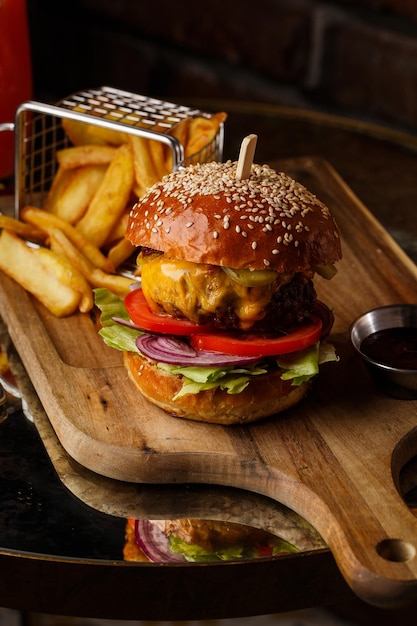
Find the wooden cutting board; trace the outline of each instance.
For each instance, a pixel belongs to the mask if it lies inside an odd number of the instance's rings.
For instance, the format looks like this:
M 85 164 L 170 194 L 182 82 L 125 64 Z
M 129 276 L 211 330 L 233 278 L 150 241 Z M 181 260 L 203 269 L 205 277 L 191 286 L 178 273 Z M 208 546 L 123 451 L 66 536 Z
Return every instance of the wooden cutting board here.
M 290 160 L 272 164 L 300 180 L 328 204 L 341 229 L 344 258 L 333 281 L 315 280 L 319 297 L 334 309 L 336 319 L 331 338 L 341 362 L 324 365 L 311 394 L 295 409 L 252 425 L 227 427 L 175 419 L 143 400 L 126 376 L 119 353 L 105 346 L 97 332 L 97 319 L 83 314 L 58 321 L 8 277 L 0 278 L 0 307 L 4 321 L 61 444 L 72 458 L 85 467 L 104 476 L 122 481 L 149 483 L 206 483 L 237 487 L 269 496 L 294 510 L 312 524 L 326 541 L 349 585 L 364 601 L 388 608 L 417 598 L 417 520 L 398 495 L 398 475 L 402 466 L 417 453 L 417 403 L 386 397 L 377 389 L 348 343 L 348 328 L 359 314 L 376 306 L 402 302 L 417 302 L 417 269 L 327 163 L 320 159 L 307 158 Z

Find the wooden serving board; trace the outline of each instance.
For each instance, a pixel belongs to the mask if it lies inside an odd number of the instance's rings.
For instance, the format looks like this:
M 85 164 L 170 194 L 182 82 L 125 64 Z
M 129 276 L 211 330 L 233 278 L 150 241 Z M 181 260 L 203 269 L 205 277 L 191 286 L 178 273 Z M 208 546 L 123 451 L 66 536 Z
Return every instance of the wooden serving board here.
M 251 425 L 226 427 L 199 423 L 171 417 L 145 401 L 126 377 L 120 354 L 104 345 L 97 333 L 97 321 L 90 315 L 79 315 L 58 321 L 8 277 L 0 278 L 0 303 L 3 319 L 60 442 L 71 457 L 85 467 L 103 476 L 133 483 L 205 483 L 237 487 L 271 497 L 294 510 L 314 526 L 329 546 L 347 583 L 362 599 L 378 606 L 393 606 L 417 598 L 417 521 L 398 493 L 398 475 L 403 465 L 417 453 L 417 401 L 403 401 L 385 396 L 375 387 L 366 370 L 349 345 L 348 330 L 355 317 L 376 306 L 402 302 L 417 302 L 417 269 L 327 163 L 320 159 L 304 158 L 272 164 L 305 184 L 329 206 L 341 229 L 344 258 L 333 281 L 315 280 L 319 297 L 334 309 L 336 319 L 331 338 L 341 362 L 324 365 L 311 394 L 296 409 Z

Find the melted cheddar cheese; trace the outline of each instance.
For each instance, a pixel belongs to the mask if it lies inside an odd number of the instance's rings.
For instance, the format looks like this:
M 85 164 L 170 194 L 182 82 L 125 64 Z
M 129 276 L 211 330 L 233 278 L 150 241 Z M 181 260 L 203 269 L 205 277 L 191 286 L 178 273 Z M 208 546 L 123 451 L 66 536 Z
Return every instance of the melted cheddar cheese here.
M 252 287 L 243 286 L 234 281 L 218 266 L 171 259 L 162 255 L 142 260 L 141 275 L 143 292 L 150 307 L 155 313 L 166 313 L 176 317 L 184 317 L 196 323 L 204 323 L 214 318 L 222 311 L 232 311 L 238 321 L 237 326 L 243 330 L 249 330 L 254 323 L 264 317 L 266 307 L 272 296 L 282 284 L 290 281 L 294 274 L 277 275 L 277 280 L 267 285 Z

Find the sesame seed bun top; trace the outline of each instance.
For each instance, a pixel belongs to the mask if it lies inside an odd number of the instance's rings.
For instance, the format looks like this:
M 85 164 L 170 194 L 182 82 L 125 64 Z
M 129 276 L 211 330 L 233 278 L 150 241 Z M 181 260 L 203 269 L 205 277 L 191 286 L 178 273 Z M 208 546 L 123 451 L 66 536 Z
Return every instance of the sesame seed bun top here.
M 342 257 L 339 230 L 327 207 L 303 186 L 285 174 L 276 172 L 266 165 L 252 165 L 250 177 L 242 180 L 235 178 L 237 162 L 214 162 L 193 165 L 169 174 L 149 189 L 131 210 L 126 236 L 134 245 L 147 247 L 164 252 L 172 258 L 242 269 L 272 269 L 279 272 L 302 271 L 320 265 L 337 262 Z

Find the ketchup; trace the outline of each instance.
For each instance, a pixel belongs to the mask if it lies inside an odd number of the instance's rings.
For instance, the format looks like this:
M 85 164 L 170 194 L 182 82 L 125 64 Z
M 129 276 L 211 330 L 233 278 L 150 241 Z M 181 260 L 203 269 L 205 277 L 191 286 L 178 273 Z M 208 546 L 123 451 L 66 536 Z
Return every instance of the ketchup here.
M 30 50 L 28 26 L 25 0 L 0 0 L 0 123 L 7 123 L 14 122 L 16 109 L 23 102 L 30 99 L 32 95 L 32 71 L 30 57 Z M 13 175 L 14 165 L 14 132 L 4 131 L 0 133 L 0 179 Z
M 384 365 L 401 369 L 417 370 L 417 328 L 413 327 L 397 327 L 377 331 L 371 334 L 362 341 L 360 347 L 361 351 L 368 357 L 374 361 Z

